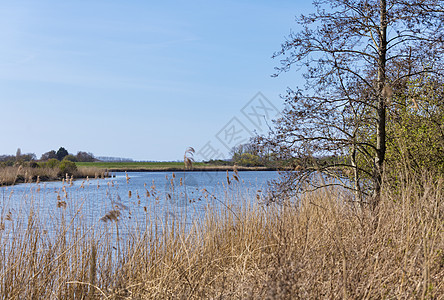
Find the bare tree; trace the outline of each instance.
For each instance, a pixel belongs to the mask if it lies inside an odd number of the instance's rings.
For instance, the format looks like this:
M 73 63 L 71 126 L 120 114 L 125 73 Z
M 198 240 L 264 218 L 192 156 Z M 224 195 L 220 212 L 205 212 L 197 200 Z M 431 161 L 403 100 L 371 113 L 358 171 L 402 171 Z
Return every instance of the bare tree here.
M 47 152 L 42 154 L 40 160 L 42 161 L 46 161 L 50 159 L 57 159 L 57 155 L 55 150 L 51 150 Z
M 77 161 L 82 162 L 94 162 L 95 160 L 94 154 L 82 151 L 78 151 L 76 155 L 76 157 Z
M 287 157 L 299 157 L 303 165 L 302 171 L 290 175 L 284 184 L 290 190 L 306 181 L 315 189 L 321 185 L 310 179 L 318 172 L 336 177 L 330 184 L 341 185 L 354 191 L 361 201 L 366 194 L 372 209 L 377 207 L 381 190 L 386 150 L 386 113 L 398 86 L 407 79 L 419 78 L 427 75 L 442 76 L 444 41 L 444 17 L 441 0 L 414 0 L 410 1 L 390 0 L 315 0 L 316 12 L 307 16 L 300 16 L 297 21 L 302 30 L 290 34 L 274 57 L 284 56 L 275 76 L 294 68 L 305 70 L 306 85 L 304 90 L 288 90 L 286 97 L 287 106 L 282 118 L 277 121 L 275 130 L 267 140 L 267 144 L 274 146 L 276 151 Z M 313 157 L 329 155 L 336 158 L 319 165 Z

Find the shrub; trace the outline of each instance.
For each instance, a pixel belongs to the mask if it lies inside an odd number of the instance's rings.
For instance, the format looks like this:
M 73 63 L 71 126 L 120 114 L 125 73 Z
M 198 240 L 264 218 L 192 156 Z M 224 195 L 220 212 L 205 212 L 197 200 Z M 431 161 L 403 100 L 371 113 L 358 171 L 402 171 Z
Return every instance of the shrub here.
M 71 161 L 67 160 L 63 160 L 60 164 L 59 167 L 61 175 L 67 174 L 72 175 L 73 175 L 73 173 L 77 171 L 77 167 L 75 163 Z
M 76 162 L 78 161 L 76 157 L 74 155 L 70 154 L 66 156 L 62 159 L 65 160 L 67 160 L 72 162 Z
M 29 167 L 34 168 L 39 168 L 40 166 L 37 162 L 33 161 L 29 162 Z
M 252 167 L 264 165 L 263 164 L 261 161 L 260 157 L 254 154 L 248 153 L 244 153 L 236 156 L 235 161 L 238 164 L 242 166 Z
M 57 159 L 53 158 L 51 159 L 49 159 L 46 163 L 46 167 L 50 168 L 54 168 L 58 167 L 60 163 Z

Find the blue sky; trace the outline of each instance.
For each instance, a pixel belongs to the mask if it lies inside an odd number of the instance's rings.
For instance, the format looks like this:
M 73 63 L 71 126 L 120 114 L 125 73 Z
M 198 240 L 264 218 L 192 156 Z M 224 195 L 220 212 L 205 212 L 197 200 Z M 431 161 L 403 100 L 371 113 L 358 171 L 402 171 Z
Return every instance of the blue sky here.
M 186 148 L 191 145 L 198 151 L 209 143 L 224 156 L 228 151 L 216 136 L 233 118 L 253 135 L 254 129 L 240 110 L 260 91 L 279 111 L 284 106 L 278 94 L 284 93 L 287 86 L 302 85 L 301 76 L 294 71 L 274 79 L 270 77 L 279 62 L 270 58 L 291 30 L 295 29 L 294 16 L 311 11 L 311 3 L 304 1 L 98 1 L 50 1 L 2 1 L 0 12 L 0 40 L 0 102 L 2 110 L 0 121 L 2 132 L 0 154 L 14 154 L 19 146 L 23 153 L 34 152 L 38 157 L 45 152 L 63 146 L 72 153 L 87 151 L 99 156 L 129 157 L 138 160 L 180 160 Z

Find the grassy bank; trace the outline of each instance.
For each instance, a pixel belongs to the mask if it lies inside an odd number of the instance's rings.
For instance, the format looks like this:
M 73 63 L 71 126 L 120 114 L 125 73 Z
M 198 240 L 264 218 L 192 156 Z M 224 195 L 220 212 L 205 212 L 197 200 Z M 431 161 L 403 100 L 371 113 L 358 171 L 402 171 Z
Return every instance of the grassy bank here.
M 123 171 L 180 171 L 184 170 L 184 162 L 77 162 L 76 164 L 80 170 L 81 169 L 87 167 L 92 167 L 104 169 L 112 172 Z M 234 169 L 234 167 L 229 165 L 225 166 L 209 164 L 200 162 L 195 162 L 197 163 L 193 163 L 193 167 L 191 171 L 223 171 L 228 170 L 230 171 Z M 236 168 L 239 170 L 253 171 L 260 170 L 275 170 L 274 168 L 258 167 L 245 167 L 237 166 Z
M 206 218 L 200 222 L 196 222 L 186 231 L 180 222 L 169 222 L 156 217 L 137 221 L 137 227 L 122 215 L 118 221 L 115 213 L 109 212 L 107 227 L 86 226 L 78 214 L 75 219 L 65 220 L 64 213 L 72 204 L 68 200 L 66 205 L 57 207 L 51 225 L 57 234 L 53 237 L 48 237 L 45 219 L 34 211 L 27 217 L 28 225 L 24 226 L 20 219 L 4 210 L 1 216 L 0 237 L 10 241 L 0 253 L 0 294 L 7 299 L 35 298 L 40 299 L 164 299 L 409 299 L 442 299 L 444 292 L 444 209 L 443 180 L 407 179 L 397 192 L 385 191 L 378 213 L 372 214 L 353 205 L 349 194 L 336 189 L 328 189 L 305 195 L 299 206 L 260 206 L 253 200 L 248 200 L 239 208 L 230 201 L 240 196 L 228 184 L 225 209 L 217 210 L 208 207 Z M 113 239 L 109 232 L 126 226 L 131 233 L 123 243 Z M 153 203 L 148 194 L 139 199 L 144 203 Z

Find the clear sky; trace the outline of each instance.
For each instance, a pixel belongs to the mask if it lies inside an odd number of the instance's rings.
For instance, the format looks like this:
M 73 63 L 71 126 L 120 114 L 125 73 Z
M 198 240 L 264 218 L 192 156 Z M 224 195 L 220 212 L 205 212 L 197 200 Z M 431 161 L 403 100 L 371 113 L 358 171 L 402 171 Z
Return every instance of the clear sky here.
M 87 151 L 99 156 L 129 157 L 138 160 L 180 160 L 186 148 L 191 145 L 198 151 L 207 148 L 204 152 L 212 158 L 218 153 L 226 153 L 233 142 L 242 140 L 227 137 L 228 130 L 253 134 L 264 129 L 242 112 L 244 106 L 254 107 L 255 103 L 270 103 L 279 110 L 284 107 L 279 95 L 284 93 L 287 86 L 303 85 L 296 71 L 274 79 L 270 76 L 280 61 L 270 58 L 294 27 L 294 16 L 312 10 L 310 1 L 287 0 L 277 1 L 248 0 L 224 1 L 105 1 L 91 0 L 59 1 L 53 0 L 19 1 L 2 1 L 0 12 L 0 81 L 1 133 L 0 154 L 14 154 L 19 146 L 23 153 L 34 152 L 39 158 L 42 153 L 64 146 L 70 153 Z M 249 102 L 258 92 L 262 93 L 253 102 Z

